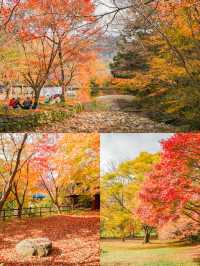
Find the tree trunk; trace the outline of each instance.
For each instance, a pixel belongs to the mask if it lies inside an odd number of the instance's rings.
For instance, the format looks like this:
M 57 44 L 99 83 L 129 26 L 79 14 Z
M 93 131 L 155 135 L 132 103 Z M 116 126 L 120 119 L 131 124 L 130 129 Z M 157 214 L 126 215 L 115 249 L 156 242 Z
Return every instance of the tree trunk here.
M 143 243 L 146 244 L 150 243 L 150 239 L 152 228 L 150 226 L 146 225 L 142 227 L 144 228 L 144 233 L 145 234 L 144 237 L 144 239 Z
M 150 242 L 150 233 L 147 231 L 145 231 L 144 242 L 144 244 L 146 244 Z
M 61 211 L 61 209 L 58 203 L 54 203 L 57 210 L 59 214 L 63 213 Z
M 41 89 L 34 89 L 35 94 L 34 95 L 34 101 L 32 109 L 36 109 L 39 103 L 40 93 Z
M 62 89 L 61 96 L 61 102 L 65 102 L 65 85 L 64 87 L 65 79 L 64 67 L 63 62 L 63 56 L 62 51 L 61 42 L 59 42 L 58 51 L 60 66 L 60 71 L 61 77 L 60 84 Z
M 99 210 L 100 208 L 100 194 L 95 194 L 94 198 L 92 202 L 92 210 Z
M 20 220 L 22 217 L 22 206 L 20 205 L 18 205 L 18 210 L 17 215 Z
M 6 91 L 5 89 L 6 94 L 5 98 L 6 102 L 9 98 L 10 92 L 10 86 L 8 85 L 6 85 Z
M 17 157 L 14 169 L 12 173 L 9 181 L 5 192 L 1 199 L 0 200 L 0 211 L 2 210 L 6 201 L 10 194 L 12 189 L 12 185 L 15 177 L 17 173 L 20 163 L 21 157 L 22 152 L 24 148 L 24 146 L 28 137 L 28 135 L 29 134 L 25 133 L 20 147 L 18 150 L 17 155 Z
M 123 229 L 122 234 L 122 242 L 125 242 L 126 240 L 126 235 L 123 227 L 122 231 Z
M 63 102 L 64 104 L 65 100 L 65 87 L 63 84 L 61 87 L 62 90 L 61 95 L 61 102 Z
M 130 235 L 130 238 L 134 239 L 135 238 L 135 234 L 134 230 L 133 230 Z

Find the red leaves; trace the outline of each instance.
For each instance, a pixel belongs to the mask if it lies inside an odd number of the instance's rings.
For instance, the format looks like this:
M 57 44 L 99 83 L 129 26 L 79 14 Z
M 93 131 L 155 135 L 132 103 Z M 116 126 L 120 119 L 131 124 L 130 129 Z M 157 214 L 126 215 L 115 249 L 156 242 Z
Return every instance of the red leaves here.
M 161 142 L 163 149 L 161 155 L 161 161 L 154 169 L 151 173 L 140 194 L 142 202 L 139 212 L 141 217 L 147 222 L 154 223 L 159 226 L 170 220 L 177 218 L 181 213 L 185 212 L 192 220 L 198 220 L 199 218 L 196 208 L 200 199 L 200 186 L 199 182 L 200 178 L 200 133 L 189 133 L 187 134 L 177 134 L 166 141 Z
M 16 11 L 19 6 L 20 2 L 20 0 L 12 0 L 8 1 L 1 1 L 0 10 L 0 29 L 4 27 L 4 28 L 10 23 L 12 18 Z
M 20 221 L 16 220 L 7 223 L 0 226 L 0 261 L 9 266 L 12 265 L 21 265 L 25 266 L 32 265 L 80 265 L 87 266 L 85 265 L 99 266 L 99 216 L 95 213 L 85 213 L 84 215 L 74 216 L 67 216 L 63 215 L 44 218 L 39 218 L 22 220 Z M 35 258 L 25 259 L 17 255 L 15 251 L 15 246 L 20 240 L 32 237 L 48 237 L 53 243 L 53 252 L 48 258 Z

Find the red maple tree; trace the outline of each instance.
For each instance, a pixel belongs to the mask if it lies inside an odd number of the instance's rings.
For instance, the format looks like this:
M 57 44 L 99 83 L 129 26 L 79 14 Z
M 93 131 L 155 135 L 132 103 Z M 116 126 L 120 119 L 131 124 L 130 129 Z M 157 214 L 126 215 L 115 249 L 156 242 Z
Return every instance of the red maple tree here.
M 156 226 L 161 226 L 170 221 L 178 219 L 182 215 L 184 215 L 195 222 L 200 223 L 200 144 L 200 133 L 179 133 L 167 140 L 162 142 L 162 146 L 161 161 L 156 166 L 150 174 L 148 179 L 140 193 L 141 205 L 138 211 L 143 220 L 147 222 L 148 224 Z

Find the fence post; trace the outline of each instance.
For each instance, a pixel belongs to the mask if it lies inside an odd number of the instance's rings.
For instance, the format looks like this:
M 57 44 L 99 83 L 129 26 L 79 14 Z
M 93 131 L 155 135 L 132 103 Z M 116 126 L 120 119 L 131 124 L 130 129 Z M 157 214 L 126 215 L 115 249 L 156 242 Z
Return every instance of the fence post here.
M 22 217 L 24 214 L 24 216 L 28 215 L 28 217 L 34 216 L 38 214 L 38 212 L 35 210 L 39 209 L 39 215 L 41 218 L 43 214 L 43 207 L 34 208 L 32 207 L 28 207 L 30 208 L 26 208 L 22 209 Z M 6 219 L 7 210 L 8 211 L 12 212 L 10 216 L 8 214 L 9 219 L 11 217 L 15 217 L 16 216 L 14 212 L 18 209 L 2 209 L 0 212 L 0 220 L 1 218 L 4 222 Z M 72 206 L 64 206 L 60 206 L 60 211 L 62 212 L 66 212 L 70 210 L 70 207 L 72 208 Z M 48 208 L 44 208 L 49 210 L 50 215 L 55 212 L 55 211 L 54 207 L 46 207 Z M 44 213 L 46 213 L 45 211 Z M 56 211 L 57 213 L 57 210 Z M 26 212 L 23 212 L 24 211 Z M 48 211 L 47 212 L 48 214 Z
M 33 208 L 29 207 L 29 218 L 31 215 L 31 209 Z

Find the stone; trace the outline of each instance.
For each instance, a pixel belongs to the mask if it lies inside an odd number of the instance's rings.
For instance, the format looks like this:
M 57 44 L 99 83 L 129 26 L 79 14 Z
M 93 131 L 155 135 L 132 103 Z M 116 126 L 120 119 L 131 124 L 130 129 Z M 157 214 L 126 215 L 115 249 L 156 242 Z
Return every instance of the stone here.
M 27 239 L 23 240 L 16 245 L 16 250 L 18 254 L 24 257 L 31 257 L 33 256 L 44 257 L 48 256 L 51 252 L 52 248 L 52 242 L 47 238 L 37 238 L 35 239 Z

